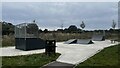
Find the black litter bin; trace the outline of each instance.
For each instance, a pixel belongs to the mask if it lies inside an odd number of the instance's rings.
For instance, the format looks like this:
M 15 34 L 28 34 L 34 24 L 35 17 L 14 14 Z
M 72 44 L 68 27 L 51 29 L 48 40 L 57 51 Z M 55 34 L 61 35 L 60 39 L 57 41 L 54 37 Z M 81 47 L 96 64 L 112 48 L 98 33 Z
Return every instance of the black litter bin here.
M 54 40 L 46 40 L 45 53 L 47 55 L 55 54 L 56 52 L 56 41 Z

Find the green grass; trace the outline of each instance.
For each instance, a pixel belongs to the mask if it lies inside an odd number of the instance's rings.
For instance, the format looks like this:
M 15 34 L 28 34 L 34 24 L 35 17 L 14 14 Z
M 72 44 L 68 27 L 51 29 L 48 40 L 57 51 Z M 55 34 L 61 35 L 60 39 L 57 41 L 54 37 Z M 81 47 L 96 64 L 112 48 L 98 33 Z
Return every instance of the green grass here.
M 120 44 L 118 45 L 106 48 L 99 53 L 90 58 L 82 63 L 81 63 L 75 68 L 79 68 L 84 67 L 88 68 L 89 65 L 89 68 L 91 67 L 92 68 L 98 66 L 96 67 L 105 66 L 116 66 L 114 67 L 118 66 L 119 60 L 118 58 L 120 55 L 119 53 L 120 51 L 118 48 L 120 47 Z
M 41 54 L 27 55 L 22 56 L 18 56 L 6 57 L 2 57 L 2 66 L 3 64 L 2 68 L 16 68 L 17 65 L 17 68 L 19 67 L 20 68 L 20 67 L 23 68 L 23 67 L 27 68 L 32 67 L 33 68 L 38 68 L 50 62 L 54 61 L 58 58 L 60 54 L 56 53 L 58 54 L 54 55 L 48 56 L 43 53 Z M 29 67 L 28 67 L 28 66 L 29 66 Z

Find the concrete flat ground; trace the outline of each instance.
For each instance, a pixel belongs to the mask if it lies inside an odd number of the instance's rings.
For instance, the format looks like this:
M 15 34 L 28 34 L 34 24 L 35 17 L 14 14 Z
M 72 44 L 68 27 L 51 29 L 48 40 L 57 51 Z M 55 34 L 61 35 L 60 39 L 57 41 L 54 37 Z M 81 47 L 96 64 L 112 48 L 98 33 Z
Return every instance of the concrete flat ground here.
M 86 60 L 90 57 L 101 51 L 103 49 L 107 47 L 112 46 L 117 44 L 119 43 L 111 44 L 111 41 L 110 40 L 106 40 L 104 41 L 94 41 L 93 40 L 94 44 L 63 44 L 63 42 L 57 44 L 58 48 L 57 46 L 57 52 L 61 53 L 62 55 L 56 60 L 59 62 L 67 63 L 76 65 L 77 64 L 78 64 Z
M 34 54 L 41 53 L 45 52 L 45 49 L 32 50 L 28 51 L 24 51 L 16 49 L 14 48 L 16 47 L 2 47 L 4 48 L 0 48 L 0 51 L 3 53 L 0 53 L 0 56 L 13 56 L 26 55 Z
M 94 41 L 93 40 L 94 44 L 64 44 L 64 42 L 57 42 L 57 47 L 56 51 L 59 53 L 61 53 L 61 56 L 55 61 L 60 62 L 61 62 L 75 65 L 80 63 L 86 60 L 90 57 L 94 55 L 106 47 L 112 46 L 118 44 L 118 43 L 111 44 L 111 41 L 110 40 L 106 40 L 104 41 Z M 0 51 L 3 53 L 0 53 L 0 56 L 14 56 L 23 55 L 34 54 L 41 53 L 45 52 L 45 49 L 41 49 L 28 51 L 24 51 L 16 49 L 14 48 L 16 47 L 3 47 L 5 48 L 0 48 Z

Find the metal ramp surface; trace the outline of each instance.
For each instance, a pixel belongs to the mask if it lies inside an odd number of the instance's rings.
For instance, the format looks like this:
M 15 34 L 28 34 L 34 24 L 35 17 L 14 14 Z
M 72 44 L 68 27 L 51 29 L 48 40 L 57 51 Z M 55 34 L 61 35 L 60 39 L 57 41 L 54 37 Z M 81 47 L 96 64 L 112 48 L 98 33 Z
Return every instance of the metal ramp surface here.
M 77 39 L 71 39 L 67 41 L 66 40 L 65 44 L 70 44 L 78 42 L 77 41 Z
M 92 38 L 93 41 L 104 41 L 105 40 L 105 36 L 103 35 L 93 35 Z

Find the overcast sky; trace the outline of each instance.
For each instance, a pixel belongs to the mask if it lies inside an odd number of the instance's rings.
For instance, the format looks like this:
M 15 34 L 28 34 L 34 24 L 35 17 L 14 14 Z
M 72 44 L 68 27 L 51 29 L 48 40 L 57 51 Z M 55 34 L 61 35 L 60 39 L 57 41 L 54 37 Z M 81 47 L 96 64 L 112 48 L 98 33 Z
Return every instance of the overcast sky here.
M 2 5 L 2 19 L 5 21 L 11 22 L 15 25 L 20 23 L 31 22 L 35 19 L 38 25 L 41 29 L 45 29 L 46 28 L 50 30 L 54 30 L 55 29 L 60 28 L 61 24 L 63 23 L 64 28 L 68 28 L 71 25 L 75 25 L 79 28 L 81 27 L 79 26 L 82 22 L 83 20 L 86 25 L 85 29 L 87 30 L 96 29 L 110 29 L 112 22 L 113 18 L 117 24 L 118 20 L 118 3 L 116 2 L 83 2 L 12 2 L 3 2 Z

